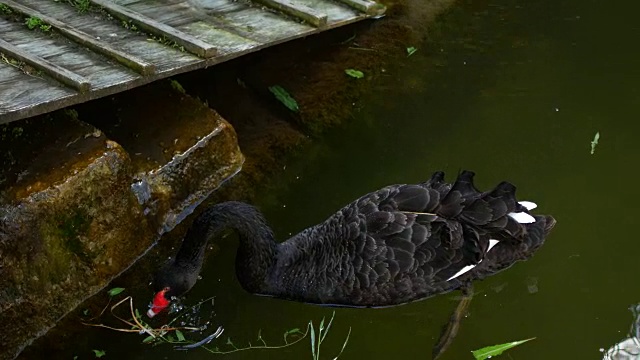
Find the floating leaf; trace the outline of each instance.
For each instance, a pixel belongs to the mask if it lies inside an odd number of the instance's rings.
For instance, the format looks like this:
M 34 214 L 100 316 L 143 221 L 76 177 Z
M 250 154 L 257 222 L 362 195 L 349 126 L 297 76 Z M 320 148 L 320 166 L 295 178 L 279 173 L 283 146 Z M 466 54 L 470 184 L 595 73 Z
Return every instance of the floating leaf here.
M 348 75 L 354 78 L 355 78 L 359 79 L 364 77 L 364 73 L 361 71 L 353 69 L 346 69 L 345 72 Z
M 181 341 L 186 341 L 186 339 L 181 331 L 176 329 L 175 332 L 176 335 L 178 340 Z
M 414 47 L 409 47 L 406 49 L 407 53 L 407 57 L 408 57 L 414 54 L 418 49 Z
M 597 132 L 594 137 L 592 141 L 591 142 L 591 152 L 592 156 L 595 152 L 595 149 L 598 144 L 600 136 L 599 132 Z
M 113 288 L 108 291 L 108 295 L 112 297 L 117 295 L 121 293 L 125 290 L 125 288 L 115 287 L 117 288 Z
M 146 344 L 147 343 L 149 343 L 155 340 L 155 338 L 153 336 L 149 335 L 149 336 L 145 338 L 142 342 Z
M 106 352 L 103 350 L 91 350 L 94 352 L 95 356 L 95 357 L 100 358 L 106 355 Z
M 288 108 L 295 112 L 299 111 L 299 107 L 295 99 L 285 90 L 280 85 L 277 85 L 269 87 L 270 92 L 274 94 L 274 96 Z
M 170 82 L 171 87 L 176 91 L 183 94 L 186 94 L 186 90 L 183 87 L 178 81 L 171 79 Z
M 293 328 L 295 329 L 291 329 L 285 332 L 283 336 L 284 336 L 284 339 L 285 343 L 288 343 L 287 338 L 288 340 L 288 336 L 295 334 L 303 334 L 299 328 Z
M 536 338 L 530 338 L 523 340 L 517 341 L 496 345 L 485 347 L 479 350 L 471 351 L 476 360 L 482 360 L 486 359 L 502 354 L 502 352 L 529 341 Z

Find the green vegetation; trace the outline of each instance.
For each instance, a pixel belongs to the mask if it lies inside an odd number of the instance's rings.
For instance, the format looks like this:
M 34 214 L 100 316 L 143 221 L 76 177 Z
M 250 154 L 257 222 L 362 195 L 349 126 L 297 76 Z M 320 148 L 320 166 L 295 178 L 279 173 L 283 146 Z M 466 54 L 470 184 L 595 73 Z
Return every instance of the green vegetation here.
M 205 328 L 182 326 L 174 326 L 178 322 L 184 322 L 183 316 L 193 314 L 193 309 L 197 309 L 203 304 L 210 302 L 214 297 L 205 299 L 191 307 L 183 309 L 179 315 L 161 327 L 156 329 L 147 324 L 138 309 L 134 309 L 132 296 L 127 296 L 114 305 L 110 307 L 111 314 L 126 325 L 122 328 L 117 328 L 101 324 L 84 323 L 85 325 L 105 328 L 121 332 L 148 335 L 141 341 L 145 344 L 158 345 L 164 343 L 176 345 L 176 349 L 189 349 L 200 348 L 212 354 L 222 355 L 249 350 L 281 349 L 293 346 L 309 336 L 313 360 L 319 360 L 323 342 L 328 334 L 335 316 L 334 311 L 325 328 L 325 318 L 321 319 L 318 329 L 314 327 L 313 321 L 309 321 L 304 333 L 298 328 L 288 330 L 283 333 L 283 344 L 277 345 L 270 345 L 263 339 L 261 330 L 259 330 L 255 344 L 248 342 L 248 346 L 238 347 L 229 336 L 222 347 L 210 347 L 208 343 L 217 338 L 223 333 L 224 329 L 220 327 L 212 334 L 198 342 L 187 339 L 182 331 L 186 330 L 192 332 L 196 331 L 201 333 Z M 130 316 L 128 320 L 113 313 L 121 304 L 129 303 L 129 312 Z M 103 314 L 111 301 L 112 297 L 123 292 L 125 288 L 113 288 L 108 291 L 110 301 L 99 316 Z M 351 333 L 351 327 L 337 356 L 333 357 L 334 360 L 338 359 L 346 347 Z
M 512 348 L 534 339 L 536 338 L 531 338 L 523 340 L 517 341 L 496 345 L 485 347 L 479 350 L 471 351 L 476 360 L 483 360 L 491 358 L 500 355 L 505 351 Z
M 10 7 L 9 7 L 5 4 L 0 4 L 0 12 L 7 15 L 11 15 L 13 12 Z
M 353 69 L 346 69 L 345 72 L 348 76 L 358 79 L 360 79 L 364 77 L 364 73 L 361 71 Z
M 51 25 L 49 25 L 43 22 L 40 18 L 32 16 L 25 18 L 25 25 L 31 30 L 38 28 L 42 31 L 47 32 L 51 29 Z
M 90 10 L 92 4 L 90 0 L 66 0 L 69 4 L 77 9 L 78 13 L 84 13 Z
M 184 47 L 169 39 L 164 36 L 158 36 L 146 34 L 149 36 L 149 40 L 155 41 L 166 46 L 172 47 L 177 49 L 181 51 L 181 52 L 185 52 L 186 51 Z M 139 34 L 145 34 L 145 33 L 138 31 Z
M 48 24 L 43 21 L 38 17 L 33 16 L 29 16 L 29 17 L 24 19 L 24 22 L 30 30 L 37 29 L 39 29 L 45 32 L 51 30 L 51 25 Z
M 176 91 L 183 94 L 186 94 L 186 92 L 182 85 L 177 81 L 172 79 L 169 80 L 172 88 Z
M 65 108 L 63 111 L 64 115 L 74 120 L 78 120 L 79 119 L 79 115 L 77 111 L 74 109 L 69 108 Z
M 66 216 L 61 216 L 57 219 L 56 234 L 55 234 L 60 240 L 65 248 L 71 253 L 75 255 L 83 262 L 88 265 L 92 264 L 93 255 L 85 247 L 80 238 L 87 233 L 91 222 L 84 211 L 79 209 Z
M 28 75 L 40 78 L 44 76 L 43 72 L 34 68 L 19 60 L 7 56 L 3 53 L 0 52 L 0 61 L 1 61 L 20 70 L 24 73 Z
M 115 296 L 121 293 L 125 290 L 125 288 L 117 287 L 115 288 L 113 288 L 108 291 L 108 295 L 111 297 Z
M 592 156 L 595 152 L 595 149 L 598 144 L 600 136 L 599 132 L 597 132 L 594 137 L 592 141 L 591 142 L 591 154 Z
M 123 27 L 129 30 L 134 31 L 138 31 L 138 29 L 136 25 L 130 20 L 128 21 L 122 20 L 121 23 Z
M 100 358 L 106 355 L 106 352 L 103 350 L 91 350 L 93 351 L 96 358 Z
M 408 57 L 414 54 L 418 49 L 414 47 L 409 47 L 406 49 L 407 53 L 407 57 Z
M 324 323 L 325 319 L 323 318 L 320 323 L 318 330 L 318 334 L 316 339 L 316 332 L 313 325 L 312 321 L 309 322 L 308 328 L 310 331 L 311 348 L 312 354 L 314 360 L 320 360 L 321 345 L 329 331 L 333 321 L 335 315 L 335 311 L 334 311 L 331 318 L 328 323 L 326 328 L 324 328 Z M 334 360 L 338 359 L 345 349 L 349 339 L 351 331 L 351 328 L 350 328 L 342 347 L 338 355 L 333 358 Z
M 282 103 L 288 108 L 292 111 L 297 112 L 299 111 L 299 107 L 296 101 L 285 89 L 278 85 L 269 87 L 270 92 Z

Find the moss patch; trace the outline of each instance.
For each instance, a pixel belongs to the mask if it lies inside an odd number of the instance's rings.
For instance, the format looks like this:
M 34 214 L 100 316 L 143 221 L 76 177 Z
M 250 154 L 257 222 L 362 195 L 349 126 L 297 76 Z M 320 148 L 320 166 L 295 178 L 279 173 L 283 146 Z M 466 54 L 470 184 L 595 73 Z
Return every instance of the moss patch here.
M 60 242 L 67 251 L 75 255 L 86 265 L 90 265 L 95 257 L 83 244 L 81 237 L 86 236 L 90 225 L 91 221 L 86 212 L 81 209 L 77 209 L 70 214 L 58 216 L 56 220 L 57 224 L 52 235 L 58 238 Z

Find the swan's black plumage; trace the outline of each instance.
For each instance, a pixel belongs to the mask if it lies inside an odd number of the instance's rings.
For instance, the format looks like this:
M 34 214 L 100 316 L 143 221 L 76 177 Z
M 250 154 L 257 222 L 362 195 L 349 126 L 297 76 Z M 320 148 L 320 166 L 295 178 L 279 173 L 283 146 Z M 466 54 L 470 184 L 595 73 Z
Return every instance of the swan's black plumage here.
M 514 186 L 505 181 L 489 192 L 479 192 L 473 185 L 473 172 L 463 171 L 454 184 L 444 183 L 444 173 L 436 172 L 429 181 L 414 185 L 392 185 L 368 194 L 345 206 L 322 223 L 306 229 L 288 240 L 278 244 L 260 212 L 251 205 L 238 202 L 226 202 L 212 206 L 199 215 L 188 232 L 174 261 L 156 274 L 155 285 L 157 289 L 170 288 L 168 295 L 179 295 L 189 290 L 194 284 L 201 267 L 207 240 L 225 228 L 233 228 L 239 235 L 240 243 L 236 259 L 236 273 L 241 284 L 249 292 L 304 302 L 348 306 L 373 307 L 397 305 L 456 289 L 466 282 L 491 275 L 533 255 L 556 222 L 551 216 L 534 216 L 535 222 L 525 224 L 517 222 L 508 214 L 529 211 L 516 201 Z M 462 275 L 449 279 L 467 265 L 478 265 Z M 500 241 L 488 253 L 490 238 Z

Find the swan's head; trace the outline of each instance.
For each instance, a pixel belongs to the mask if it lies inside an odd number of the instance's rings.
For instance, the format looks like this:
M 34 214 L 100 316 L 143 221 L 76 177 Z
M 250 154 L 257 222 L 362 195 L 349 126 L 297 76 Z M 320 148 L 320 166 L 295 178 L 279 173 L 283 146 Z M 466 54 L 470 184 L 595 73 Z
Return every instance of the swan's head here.
M 169 292 L 171 288 L 167 287 L 157 292 L 154 297 L 147 312 L 147 317 L 152 318 L 159 313 L 163 311 L 170 305 L 170 301 L 167 297 L 167 292 Z
M 147 315 L 151 318 L 168 308 L 174 298 L 181 296 L 193 287 L 197 279 L 197 273 L 191 269 L 174 265 L 176 264 L 169 264 L 156 273 L 154 278 L 153 285 L 155 293 L 154 297 L 150 305 Z

